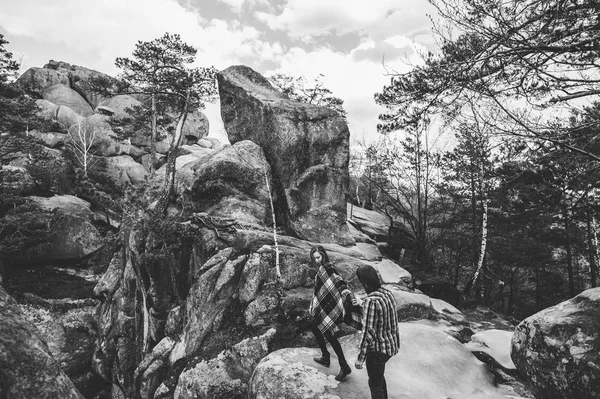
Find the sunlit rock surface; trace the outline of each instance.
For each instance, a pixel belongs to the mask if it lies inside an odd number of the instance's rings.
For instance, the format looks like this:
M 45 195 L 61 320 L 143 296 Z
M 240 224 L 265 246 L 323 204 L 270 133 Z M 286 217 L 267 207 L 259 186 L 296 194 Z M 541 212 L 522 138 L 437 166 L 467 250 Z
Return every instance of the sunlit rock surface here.
M 455 339 L 432 327 L 411 323 L 400 323 L 401 347 L 399 354 L 391 358 L 386 367 L 386 379 L 390 399 L 435 399 L 451 397 L 456 398 L 491 398 L 520 397 L 508 386 L 495 386 L 491 375 L 484 365 L 479 361 Z M 351 399 L 362 399 L 370 397 L 366 368 L 359 370 L 353 368 L 352 373 L 341 384 L 334 379 L 338 371 L 337 360 L 332 353 L 331 367 L 326 368 L 314 362 L 312 358 L 318 354 L 318 349 L 304 348 L 287 348 L 272 353 L 265 357 L 257 367 L 250 382 L 250 398 L 255 399 L 285 398 L 290 399 L 332 399 L 336 398 Z M 347 359 L 353 364 L 357 354 L 360 334 L 343 337 L 341 341 Z

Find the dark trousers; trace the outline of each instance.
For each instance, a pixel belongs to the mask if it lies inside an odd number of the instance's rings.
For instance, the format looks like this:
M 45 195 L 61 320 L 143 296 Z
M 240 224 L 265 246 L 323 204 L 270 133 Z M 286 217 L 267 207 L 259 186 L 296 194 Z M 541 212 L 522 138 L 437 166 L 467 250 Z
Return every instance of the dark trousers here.
M 322 353 L 323 358 L 329 359 L 330 355 L 327 349 L 325 338 L 329 342 L 333 349 L 338 359 L 340 366 L 343 370 L 347 370 L 350 368 L 346 360 L 341 346 L 339 342 L 332 333 L 326 333 L 324 336 L 319 329 L 316 323 L 311 323 L 311 329 L 316 339 L 320 349 Z
M 384 376 L 386 363 L 390 358 L 390 356 L 380 352 L 372 351 L 366 353 L 366 367 L 369 379 L 368 382 L 371 393 L 371 399 L 388 399 L 386 380 Z

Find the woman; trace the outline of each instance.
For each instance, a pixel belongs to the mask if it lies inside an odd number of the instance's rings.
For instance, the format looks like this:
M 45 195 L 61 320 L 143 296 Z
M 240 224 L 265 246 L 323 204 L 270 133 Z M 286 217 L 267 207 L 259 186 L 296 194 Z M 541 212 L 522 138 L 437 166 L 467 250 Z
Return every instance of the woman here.
M 366 366 L 369 379 L 369 385 L 372 399 L 388 399 L 386 380 L 384 376 L 386 362 L 399 351 L 400 344 L 395 299 L 390 291 L 382 287 L 377 271 L 372 266 L 362 266 L 357 269 L 356 275 L 368 295 L 363 302 L 363 308 L 366 313 L 362 338 L 359 348 L 359 354 L 355 365 L 356 369 L 361 369 L 366 359 Z
M 322 353 L 321 357 L 313 359 L 319 364 L 329 367 L 330 363 L 330 355 L 327 349 L 325 339 L 330 343 L 339 360 L 340 371 L 335 378 L 340 382 L 352 372 L 345 358 L 341 345 L 334 335 L 339 329 L 340 324 L 345 323 L 357 329 L 361 328 L 362 311 L 353 295 L 349 289 L 347 284 L 331 263 L 325 249 L 321 246 L 316 246 L 311 249 L 310 255 L 312 263 L 318 269 L 315 277 L 314 292 L 309 311 L 313 319 L 311 327 Z

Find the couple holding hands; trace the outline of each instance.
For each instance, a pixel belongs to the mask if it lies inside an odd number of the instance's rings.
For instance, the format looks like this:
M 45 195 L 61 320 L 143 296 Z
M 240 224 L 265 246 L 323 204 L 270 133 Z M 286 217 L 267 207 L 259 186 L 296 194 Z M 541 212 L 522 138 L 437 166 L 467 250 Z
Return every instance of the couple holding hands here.
M 355 273 L 367 294 L 362 304 L 358 302 L 347 283 L 341 276 L 330 261 L 325 249 L 321 246 L 315 246 L 310 253 L 312 263 L 317 270 L 315 278 L 314 292 L 309 311 L 313 319 L 311 328 L 322 353 L 321 357 L 313 358 L 316 362 L 329 368 L 330 356 L 326 346 L 327 339 L 337 356 L 341 369 L 335 380 L 342 381 L 351 373 L 351 369 L 345 358 L 341 345 L 334 335 L 339 329 L 340 324 L 345 323 L 363 332 L 355 367 L 361 370 L 365 362 L 368 375 L 372 399 L 388 399 L 387 388 L 384 375 L 386 362 L 398 352 L 400 344 L 395 300 L 391 292 L 382 287 L 377 271 L 372 266 L 360 266 Z

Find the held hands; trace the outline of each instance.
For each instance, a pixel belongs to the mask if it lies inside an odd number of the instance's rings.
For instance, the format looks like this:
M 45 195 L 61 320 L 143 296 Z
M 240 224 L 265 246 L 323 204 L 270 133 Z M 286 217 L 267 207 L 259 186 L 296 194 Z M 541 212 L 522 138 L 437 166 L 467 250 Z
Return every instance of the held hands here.
M 357 298 L 352 294 L 350 290 L 346 289 L 341 292 L 341 293 L 343 296 L 350 295 L 352 305 L 356 306 L 361 304 Z
M 364 362 L 362 361 L 356 360 L 355 364 L 355 368 L 358 369 L 362 369 L 363 367 Z

